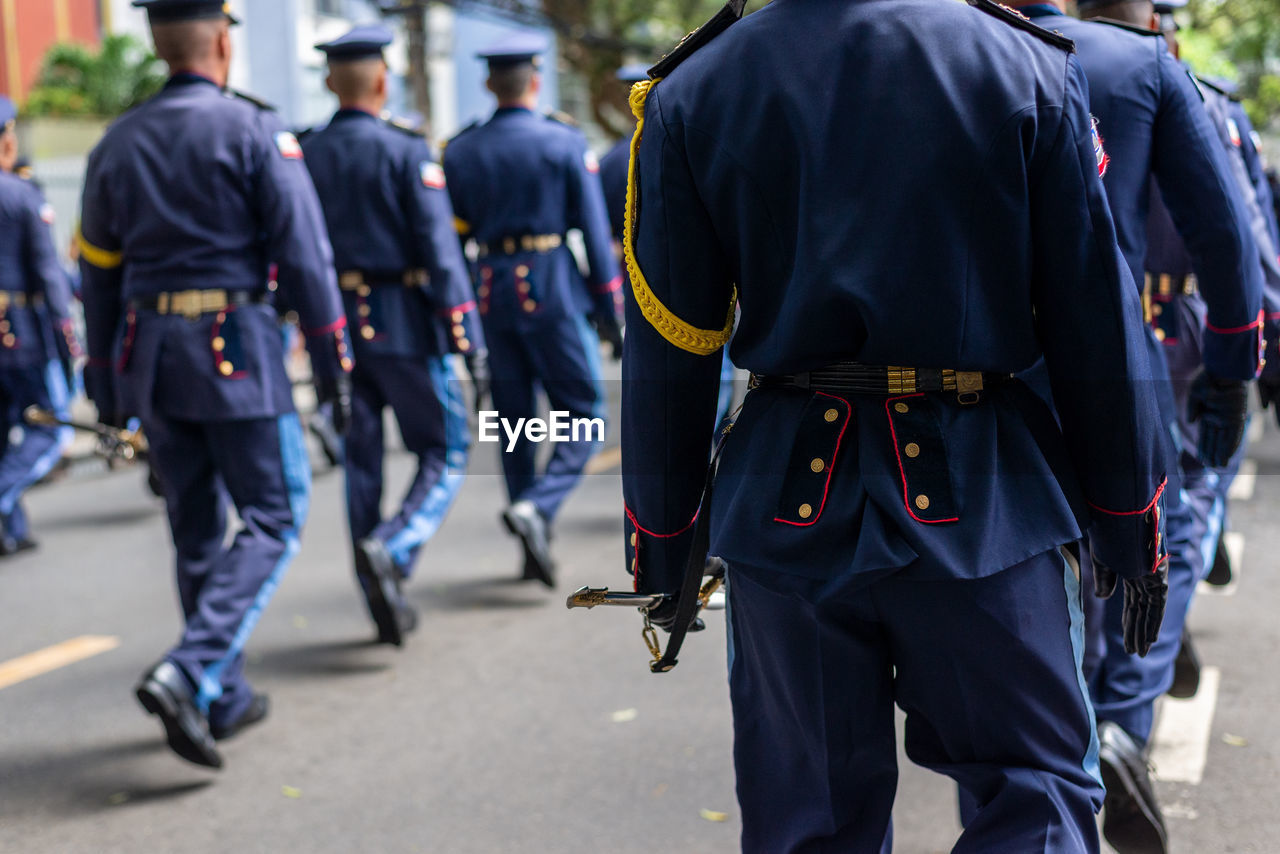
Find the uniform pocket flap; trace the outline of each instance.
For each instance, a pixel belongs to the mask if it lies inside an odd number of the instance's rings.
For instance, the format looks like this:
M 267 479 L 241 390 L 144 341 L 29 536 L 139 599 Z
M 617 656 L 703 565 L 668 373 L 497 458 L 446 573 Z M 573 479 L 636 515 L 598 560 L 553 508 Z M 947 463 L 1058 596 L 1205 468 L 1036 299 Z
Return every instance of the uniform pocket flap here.
M 798 526 L 808 526 L 817 522 L 822 513 L 829 490 L 830 482 L 843 439 L 852 415 L 852 408 L 848 401 L 833 395 L 816 392 L 802 411 L 779 498 L 775 521 Z
M 935 524 L 959 521 L 959 511 L 955 497 L 942 429 L 935 410 L 936 403 L 923 394 L 890 397 L 885 404 L 891 435 L 902 484 L 902 499 L 908 514 L 919 523 Z

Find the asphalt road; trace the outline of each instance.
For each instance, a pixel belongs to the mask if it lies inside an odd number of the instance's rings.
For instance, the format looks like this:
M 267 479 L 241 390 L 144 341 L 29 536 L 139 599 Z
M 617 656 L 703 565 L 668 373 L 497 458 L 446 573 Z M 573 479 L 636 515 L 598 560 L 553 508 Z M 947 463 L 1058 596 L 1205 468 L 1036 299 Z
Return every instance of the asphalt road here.
M 733 785 L 722 612 L 710 615 L 710 631 L 691 640 L 675 673 L 649 675 L 637 616 L 627 611 L 566 612 L 563 595 L 584 583 L 624 585 L 619 478 L 615 472 L 590 476 L 565 508 L 556 543 L 563 567 L 557 592 L 515 583 L 518 551 L 497 522 L 504 495 L 491 458 L 477 464 L 443 530 L 424 552 L 408 592 L 425 617 L 405 650 L 376 646 L 351 576 L 338 472 L 319 472 L 303 549 L 250 642 L 249 676 L 273 701 L 270 721 L 223 745 L 227 768 L 212 773 L 176 760 L 131 695 L 134 682 L 178 636 L 179 622 L 163 509 L 145 491 L 140 470 L 83 474 L 34 491 L 27 502 L 42 549 L 0 563 L 0 669 L 15 658 L 85 636 L 118 639 L 118 646 L 0 689 L 0 851 L 7 852 L 562 852 L 736 851 L 738 821 Z M 1168 766 L 1196 766 L 1197 751 L 1204 756 L 1202 782 L 1160 782 L 1176 853 L 1280 851 L 1280 666 L 1279 580 L 1273 569 L 1280 531 L 1273 523 L 1279 497 L 1280 442 L 1273 425 L 1253 452 L 1260 473 L 1252 499 L 1233 504 L 1233 526 L 1246 540 L 1238 595 L 1200 597 L 1192 617 L 1203 659 L 1221 673 L 1218 694 L 1177 728 L 1192 744 L 1174 747 Z M 896 852 L 947 852 L 958 833 L 951 784 L 903 760 L 895 820 Z M 394 495 L 408 477 L 408 458 L 395 453 L 387 466 Z

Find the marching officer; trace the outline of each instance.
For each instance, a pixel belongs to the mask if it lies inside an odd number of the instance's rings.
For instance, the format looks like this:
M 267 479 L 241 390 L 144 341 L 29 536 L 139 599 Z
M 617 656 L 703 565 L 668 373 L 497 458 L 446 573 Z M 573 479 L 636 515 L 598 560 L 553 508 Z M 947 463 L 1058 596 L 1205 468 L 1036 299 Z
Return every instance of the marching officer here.
M 1164 594 L 1163 465 L 1137 289 L 1120 254 L 1097 164 L 1106 157 L 1091 130 L 1086 83 L 1067 41 L 990 2 L 830 0 L 771 4 L 736 24 L 743 0 L 735 0 L 657 66 L 631 96 L 642 124 L 629 197 L 627 256 L 632 282 L 623 370 L 623 438 L 627 560 L 640 592 L 674 594 L 688 565 L 701 575 L 703 556 L 690 551 L 702 536 L 728 565 L 731 694 L 744 852 L 879 852 L 887 840 L 896 776 L 893 704 L 907 710 L 906 752 L 915 762 L 952 776 L 979 806 L 956 851 L 1097 852 L 1094 812 L 1102 799 L 1095 734 L 1079 665 L 1083 642 L 1079 573 L 1068 547 L 1088 528 L 1095 557 L 1124 581 L 1130 650 L 1145 654 L 1158 631 Z M 755 385 L 724 442 L 712 499 L 702 497 L 722 348 L 732 333 L 734 362 L 753 372 Z M 1015 375 L 1043 357 L 1061 421 Z M 648 614 L 659 626 L 673 623 L 677 596 Z
M 400 592 L 401 579 L 409 577 L 419 549 L 438 529 L 462 485 L 469 446 L 466 407 L 451 368 L 452 354 L 462 355 L 482 395 L 488 380 L 484 339 L 457 235 L 442 168 L 432 160 L 424 137 L 380 117 L 387 101 L 387 68 L 382 51 L 392 40 L 391 32 L 377 26 L 356 28 L 332 42 L 317 46 L 329 59 L 328 85 L 341 104 L 327 127 L 308 135 L 302 145 L 325 215 L 356 355 L 352 420 L 345 446 L 348 515 L 357 572 L 381 642 L 399 645 L 416 623 L 416 614 Z M 418 470 L 395 516 L 381 519 L 384 408 L 393 410 L 406 445 L 418 457 Z
M 476 242 L 475 289 L 493 371 L 492 398 L 499 416 L 511 423 L 537 416 L 536 387 L 541 386 L 553 411 L 568 412 L 572 419 L 605 419 L 598 336 L 620 354 L 621 283 L 610 243 L 609 226 L 596 161 L 581 132 L 557 118 L 536 112 L 541 81 L 538 69 L 546 44 L 541 37 L 520 33 L 477 55 L 489 65 L 488 89 L 496 95 L 499 107 L 489 120 L 465 129 L 449 143 L 443 163 L 460 234 Z M 599 430 L 585 430 L 571 441 L 557 443 L 543 473 L 537 472 L 536 445 L 523 437 L 502 459 L 510 504 L 501 516 L 508 529 L 521 540 L 525 556 L 523 576 L 553 586 L 555 565 L 549 549 L 550 526 L 599 444 Z M 564 239 L 568 229 L 582 230 L 589 270 L 584 280 Z
M 71 294 L 68 280 L 58 261 L 51 234 L 52 210 L 34 185 L 11 173 L 17 159 L 16 112 L 10 99 L 0 96 L 0 557 L 36 548 L 21 501 L 24 491 L 47 474 L 58 461 L 71 438 L 70 428 L 23 423 L 25 409 L 35 405 L 64 419 L 68 417 L 69 389 L 74 377 L 74 360 L 80 352 L 71 320 Z M 10 436 L 15 426 L 21 429 L 21 438 L 13 443 Z
M 136 699 L 162 721 L 170 748 L 188 761 L 215 768 L 223 763 L 214 740 L 226 738 L 267 715 L 267 697 L 252 690 L 243 673 L 245 643 L 297 551 L 309 501 L 311 472 L 286 370 L 276 312 L 268 300 L 268 266 L 275 263 L 279 288 L 306 332 L 319 399 L 336 401 L 337 418 L 349 418 L 351 356 L 323 218 L 298 143 L 267 106 L 225 89 L 231 60 L 230 26 L 237 23 L 222 0 L 134 0 L 147 10 L 157 55 L 168 64 L 172 75 L 159 95 L 117 120 L 90 156 L 82 205 L 81 250 L 90 363 L 86 371 L 87 391 L 107 422 L 140 416 L 164 490 L 175 549 L 178 589 L 186 623 L 180 642 L 137 684 Z M 227 547 L 227 501 L 233 502 L 242 525 Z
M 1242 441 L 1247 413 L 1247 386 L 1260 369 L 1261 315 L 1261 277 L 1255 245 L 1226 159 L 1195 83 L 1167 51 L 1150 0 L 1125 0 L 1119 3 L 1081 3 L 1082 16 L 1106 15 L 1118 21 L 1085 22 L 1065 16 L 1060 3 L 1015 4 L 1037 24 L 1073 39 L 1089 83 L 1089 100 L 1097 131 L 1110 156 L 1100 163 L 1122 251 L 1137 284 L 1143 283 L 1151 180 L 1154 176 L 1189 248 L 1208 310 L 1202 368 L 1187 393 L 1188 418 L 1198 426 L 1196 454 L 1211 466 L 1225 465 Z M 1134 657 L 1125 647 L 1123 604 L 1112 600 L 1101 613 L 1102 658 L 1089 683 L 1099 726 L 1101 767 L 1107 788 L 1103 831 L 1112 846 L 1124 852 L 1164 851 L 1166 833 L 1144 756 L 1153 721 L 1153 702 L 1169 688 L 1189 601 L 1202 570 L 1194 549 L 1177 548 L 1194 522 L 1191 509 L 1179 499 L 1182 486 L 1174 436 L 1179 413 L 1162 346 L 1147 326 L 1147 342 L 1158 381 L 1153 385 L 1163 412 L 1162 435 L 1169 475 L 1169 603 L 1160 637 L 1148 657 Z M 1104 592 L 1111 580 L 1105 571 L 1094 582 Z

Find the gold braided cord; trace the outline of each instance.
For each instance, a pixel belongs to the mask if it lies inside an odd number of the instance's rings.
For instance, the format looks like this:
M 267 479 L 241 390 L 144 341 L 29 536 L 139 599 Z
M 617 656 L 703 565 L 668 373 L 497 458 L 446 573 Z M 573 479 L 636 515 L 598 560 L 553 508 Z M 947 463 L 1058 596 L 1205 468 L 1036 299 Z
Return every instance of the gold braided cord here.
M 453 219 L 455 229 L 459 235 L 466 235 L 470 233 L 471 227 L 467 221 L 455 215 Z
M 646 80 L 635 83 L 631 91 L 629 102 L 638 123 L 631 142 L 624 222 L 624 257 L 635 298 L 643 316 L 668 342 L 681 349 L 696 355 L 710 355 L 721 349 L 730 339 L 733 327 L 736 290 L 732 293 L 725 327 L 721 330 L 704 330 L 687 323 L 664 305 L 652 291 L 639 266 L 635 252 L 636 190 L 637 157 L 644 124 L 645 103 L 650 90 L 659 80 Z
M 78 226 L 74 238 L 79 246 L 81 256 L 90 264 L 101 269 L 113 269 L 121 266 L 123 259 L 122 253 L 118 251 L 111 251 L 100 248 L 86 241 Z

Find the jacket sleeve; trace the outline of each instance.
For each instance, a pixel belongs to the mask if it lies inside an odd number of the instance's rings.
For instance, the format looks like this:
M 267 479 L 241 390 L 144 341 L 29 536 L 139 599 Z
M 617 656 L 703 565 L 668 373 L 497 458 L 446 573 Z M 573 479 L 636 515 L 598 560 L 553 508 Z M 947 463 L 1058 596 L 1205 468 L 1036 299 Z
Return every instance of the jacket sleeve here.
M 1240 148 L 1253 188 L 1254 198 L 1266 223 L 1272 247 L 1280 249 L 1280 224 L 1276 218 L 1273 195 L 1265 174 L 1261 154 L 1258 148 L 1259 139 L 1245 109 L 1238 103 L 1232 102 L 1230 106 L 1230 113 L 1237 126 L 1240 136 Z
M 259 132 L 253 146 L 254 163 L 250 172 L 257 177 L 256 198 L 259 218 L 265 233 L 270 260 L 277 265 L 277 281 L 286 303 L 298 314 L 300 327 L 305 335 L 316 379 L 328 378 L 351 370 L 353 363 L 346 335 L 346 319 L 337 285 L 333 254 L 319 200 L 303 159 L 301 147 L 271 113 L 260 113 Z
M 701 202 L 679 136 L 664 126 L 657 89 L 649 93 L 634 183 L 638 203 L 626 252 L 632 287 L 626 298 L 627 329 L 622 364 L 622 439 L 626 553 L 637 591 L 672 592 L 679 588 L 688 555 L 715 429 L 723 340 L 691 344 L 699 327 L 721 330 L 733 295 L 729 271 L 720 253 L 710 218 Z
M 407 213 L 416 250 L 430 276 L 430 286 L 440 321 L 448 328 L 451 351 L 466 354 L 485 347 L 485 340 L 460 243 L 443 167 L 431 160 L 426 143 L 413 143 L 409 153 L 403 182 L 408 188 Z
M 1186 71 L 1164 50 L 1158 57 L 1161 87 L 1161 102 L 1154 130 L 1153 168 L 1167 207 L 1188 248 L 1208 310 L 1204 340 L 1204 361 L 1207 371 L 1221 378 L 1253 379 L 1259 371 L 1262 336 L 1262 283 L 1258 252 L 1225 151 L 1204 106 L 1203 99 Z
M 81 348 L 74 330 L 71 314 L 72 295 L 69 280 L 58 259 L 52 236 L 52 209 L 38 190 L 31 186 L 29 194 L 30 198 L 25 208 L 25 228 L 26 264 L 29 276 L 28 281 L 36 283 L 39 293 L 43 294 L 49 320 L 55 338 L 54 345 L 61 359 L 75 359 L 81 355 Z
M 88 361 L 86 367 L 86 385 L 91 392 L 97 388 L 106 394 L 113 371 L 112 354 L 124 309 L 122 288 L 124 265 L 121 236 L 116 231 L 102 165 L 102 153 L 99 148 L 89 158 L 81 205 L 81 219 L 76 236 L 80 256 L 81 294 L 84 310 Z M 107 407 L 108 401 L 94 399 L 100 408 Z
M 567 164 L 569 209 L 567 226 L 580 229 L 583 235 L 589 270 L 587 284 L 592 296 L 593 313 L 616 316 L 622 307 L 621 280 L 612 246 L 610 226 L 600 179 L 598 162 L 586 145 L 585 139 L 575 136 L 574 141 L 575 147 Z
M 1138 293 L 1116 241 L 1115 229 L 1099 173 L 1100 156 L 1089 116 L 1087 85 L 1075 57 L 1070 57 L 1062 115 L 1052 143 L 1033 165 L 1032 208 L 1034 276 L 1032 297 L 1038 332 L 1065 441 L 1091 512 L 1091 545 L 1101 560 L 1124 578 L 1152 572 L 1163 558 L 1163 498 L 1166 452 L 1160 413 L 1157 409 Z

